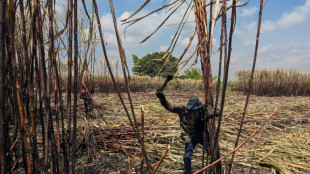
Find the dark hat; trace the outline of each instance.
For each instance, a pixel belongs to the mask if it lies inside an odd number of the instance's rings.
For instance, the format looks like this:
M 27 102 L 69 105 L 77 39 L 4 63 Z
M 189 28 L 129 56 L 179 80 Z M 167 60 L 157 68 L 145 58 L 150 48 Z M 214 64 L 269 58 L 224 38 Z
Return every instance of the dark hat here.
M 202 107 L 202 104 L 197 96 L 191 96 L 189 99 L 187 106 L 186 104 L 186 109 L 193 110 L 194 110 L 198 109 Z

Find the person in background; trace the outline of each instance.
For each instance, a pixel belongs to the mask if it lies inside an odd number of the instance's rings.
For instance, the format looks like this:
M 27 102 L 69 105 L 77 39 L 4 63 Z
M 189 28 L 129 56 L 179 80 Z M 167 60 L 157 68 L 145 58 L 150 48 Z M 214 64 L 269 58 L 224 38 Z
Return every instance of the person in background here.
M 92 98 L 91 98 L 90 94 L 85 86 L 83 84 L 82 89 L 82 90 L 80 94 L 80 98 L 84 100 L 84 104 L 85 112 L 86 116 L 88 117 L 93 108 Z M 92 88 L 90 92 L 91 92 L 92 95 L 94 92 Z

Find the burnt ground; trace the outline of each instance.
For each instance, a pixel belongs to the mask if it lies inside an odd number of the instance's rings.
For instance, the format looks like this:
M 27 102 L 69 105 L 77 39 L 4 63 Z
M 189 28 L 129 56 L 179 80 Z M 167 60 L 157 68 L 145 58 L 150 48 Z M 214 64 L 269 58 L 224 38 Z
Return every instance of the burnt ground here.
M 250 101 L 247 112 L 243 129 L 239 143 L 243 142 L 256 128 L 260 126 L 267 117 L 277 106 L 281 106 L 276 113 L 264 127 L 247 143 L 236 154 L 232 173 L 308 173 L 310 170 L 304 163 L 309 164 L 310 160 L 309 141 L 310 101 L 310 97 L 260 97 L 252 95 Z M 145 124 L 145 145 L 153 167 L 154 167 L 162 155 L 168 144 L 171 146 L 168 153 L 160 167 L 157 173 L 183 173 L 183 156 L 185 143 L 181 140 L 180 135 L 179 119 L 177 115 L 168 112 L 161 105 L 153 92 L 145 93 L 132 93 L 133 103 L 138 122 L 140 122 L 141 107 L 144 106 Z M 126 126 L 130 125 L 120 101 L 116 94 L 106 94 L 100 93 L 93 96 L 96 105 L 98 105 L 100 111 L 108 121 L 110 125 L 106 125 L 97 110 L 93 110 L 92 117 L 86 120 L 83 110 L 83 105 L 81 100 L 79 100 L 79 111 L 78 130 L 85 131 L 86 127 L 97 129 L 108 129 L 112 127 L 117 127 L 121 125 Z M 78 154 L 77 167 L 77 173 L 128 173 L 128 169 L 127 156 L 121 151 L 115 152 L 100 148 L 96 151 L 97 158 L 91 162 L 88 161 L 88 151 L 81 146 Z M 221 155 L 224 155 L 233 149 L 234 143 L 242 114 L 246 96 L 242 94 L 229 92 L 226 97 L 223 119 L 221 126 L 220 141 Z M 185 92 L 167 92 L 166 95 L 167 100 L 174 105 L 185 105 L 189 97 L 193 93 Z M 195 149 L 192 161 L 193 170 L 201 169 L 202 149 L 199 144 Z M 127 148 L 131 155 L 131 159 L 140 169 L 140 149 L 136 147 L 132 149 Z M 296 147 L 298 152 L 283 154 L 281 150 L 287 151 L 294 150 Z M 130 109 L 126 94 L 122 94 L 129 111 Z M 223 160 L 222 166 L 224 171 L 226 165 L 230 158 Z M 128 142 L 137 142 L 134 138 L 129 137 Z M 194 93 L 202 99 L 204 93 Z M 301 161 L 295 160 L 302 156 Z M 305 150 L 302 145 L 306 145 Z M 282 167 L 286 165 L 289 167 Z

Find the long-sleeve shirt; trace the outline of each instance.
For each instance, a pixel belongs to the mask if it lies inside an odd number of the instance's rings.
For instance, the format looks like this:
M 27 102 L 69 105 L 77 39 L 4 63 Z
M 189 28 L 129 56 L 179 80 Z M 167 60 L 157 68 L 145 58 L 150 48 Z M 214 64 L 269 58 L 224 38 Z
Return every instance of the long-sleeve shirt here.
M 188 143 L 193 139 L 200 139 L 203 137 L 204 121 L 204 117 L 205 109 L 204 104 L 200 109 L 194 110 L 185 109 L 187 108 L 184 106 L 173 106 L 167 101 L 165 96 L 163 95 L 159 98 L 161 103 L 165 108 L 167 110 L 173 113 L 175 113 L 179 115 L 180 120 L 181 134 L 181 138 Z M 207 112 L 207 118 L 213 117 L 213 113 L 211 110 Z
M 87 92 L 81 92 L 80 94 L 80 98 L 84 100 L 85 101 L 86 100 L 87 101 L 91 101 L 91 98 Z

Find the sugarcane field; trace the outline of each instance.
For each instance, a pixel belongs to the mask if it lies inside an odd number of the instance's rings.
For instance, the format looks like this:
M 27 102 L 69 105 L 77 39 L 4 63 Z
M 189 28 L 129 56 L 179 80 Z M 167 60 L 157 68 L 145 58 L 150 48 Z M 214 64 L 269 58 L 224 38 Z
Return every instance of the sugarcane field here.
M 30 174 L 34 173 L 73 174 L 194 174 L 202 173 L 217 174 L 310 174 L 310 36 L 308 32 L 310 25 L 310 0 L 291 1 L 199 0 L 129 0 L 123 1 L 101 0 L 0 0 L 0 174 Z

